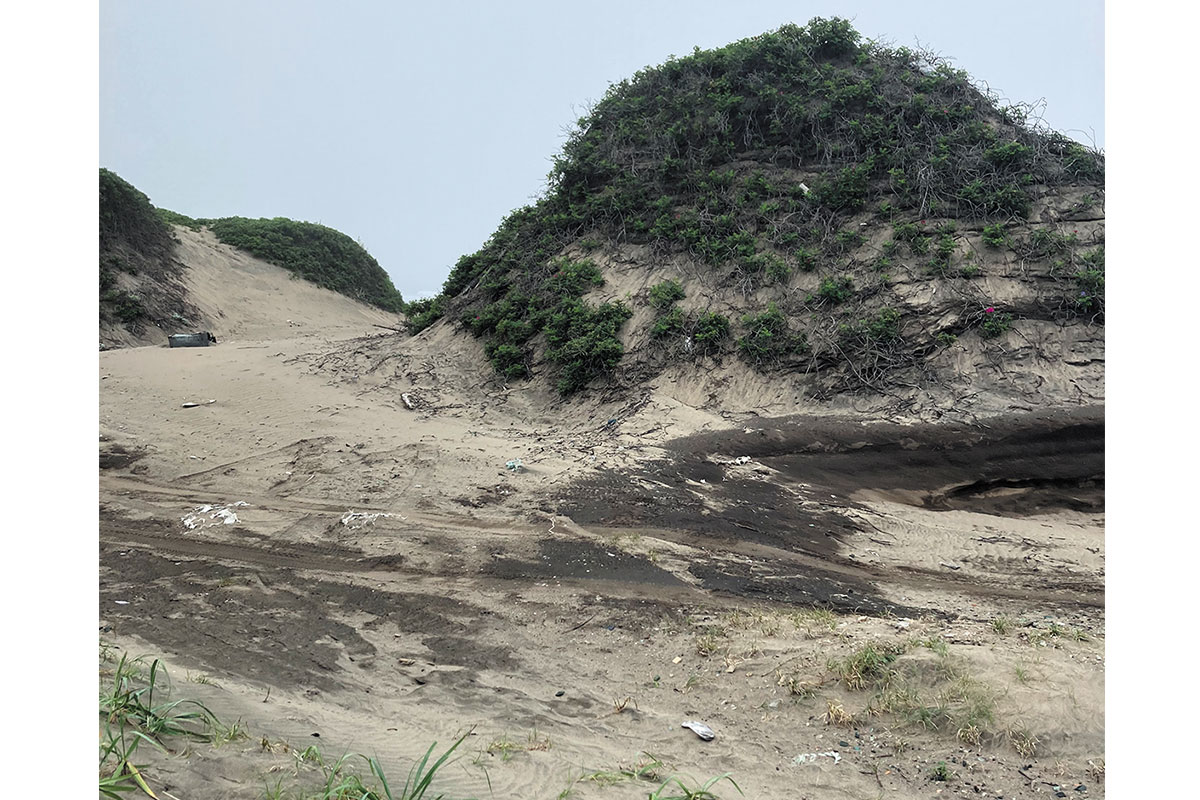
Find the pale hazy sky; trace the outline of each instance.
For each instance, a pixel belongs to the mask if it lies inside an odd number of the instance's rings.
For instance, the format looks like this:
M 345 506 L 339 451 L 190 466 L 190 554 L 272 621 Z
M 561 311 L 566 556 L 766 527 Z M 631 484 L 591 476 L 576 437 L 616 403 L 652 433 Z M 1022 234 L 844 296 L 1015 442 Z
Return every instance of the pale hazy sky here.
M 1104 147 L 1104 6 L 1102 0 L 1010 0 L 1002 4 L 926 1 L 767 2 L 613 0 L 588 4 L 528 0 L 424 3 L 209 0 L 106 0 L 100 6 L 100 165 L 113 170 L 147 194 L 155 204 L 195 217 L 287 217 L 326 224 L 359 240 L 376 257 L 408 300 L 437 292 L 456 259 L 479 248 L 505 215 L 538 195 L 567 130 L 608 85 L 697 46 L 712 48 L 817 16 L 850 18 L 862 35 L 901 45 L 930 47 L 1011 101 L 1043 102 L 1046 123 L 1086 143 Z

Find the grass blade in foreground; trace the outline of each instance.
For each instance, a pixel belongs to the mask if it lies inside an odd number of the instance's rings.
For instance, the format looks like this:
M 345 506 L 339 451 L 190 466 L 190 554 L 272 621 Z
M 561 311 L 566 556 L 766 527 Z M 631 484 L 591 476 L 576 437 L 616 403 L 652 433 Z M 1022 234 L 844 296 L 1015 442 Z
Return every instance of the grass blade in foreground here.
M 408 777 L 400 800 L 422 800 L 436 773 L 446 762 L 451 755 L 465 740 L 466 735 L 462 735 L 426 772 L 425 767 L 436 746 L 436 740 L 430 747 L 421 761 L 413 768 Z M 373 762 L 372 769 L 374 770 L 376 766 Z M 381 779 L 382 781 L 382 774 L 377 773 Z
M 713 786 L 724 780 L 732 784 L 739 794 L 744 795 L 737 783 L 731 777 L 732 773 L 726 773 L 711 778 L 702 785 L 696 788 L 689 788 L 679 776 L 670 776 L 656 791 L 649 795 L 649 800 L 719 800 L 719 796 L 710 791 Z M 683 793 L 679 794 L 664 794 L 673 784 Z

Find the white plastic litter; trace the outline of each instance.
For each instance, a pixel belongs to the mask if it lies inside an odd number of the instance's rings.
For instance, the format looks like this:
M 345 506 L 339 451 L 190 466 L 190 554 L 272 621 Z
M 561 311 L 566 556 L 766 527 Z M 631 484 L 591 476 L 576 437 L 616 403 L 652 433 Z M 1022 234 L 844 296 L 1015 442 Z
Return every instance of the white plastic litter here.
M 712 741 L 715 737 L 715 733 L 710 727 L 703 723 L 689 720 L 682 723 L 681 727 L 690 729 L 700 738 L 705 741 Z
M 839 763 L 841 759 L 840 754 L 834 751 L 828 751 L 826 752 L 819 752 L 800 754 L 793 759 L 791 763 L 798 764 L 815 763 L 819 758 L 824 757 L 832 758 L 835 764 Z
M 233 525 L 239 522 L 236 512 L 232 509 L 248 505 L 245 501 L 238 501 L 228 505 L 215 505 L 207 504 L 196 508 L 189 514 L 180 519 L 188 530 L 192 530 L 219 525 Z
M 380 512 L 373 513 L 367 512 L 357 512 L 349 511 L 341 517 L 341 524 L 352 529 L 357 529 L 373 523 L 380 517 L 391 517 L 391 514 Z
M 518 472 L 522 471 L 523 466 L 523 462 L 519 459 L 514 459 L 506 462 L 506 468 L 511 471 Z
M 740 456 L 729 460 L 714 459 L 716 463 L 727 466 L 731 465 L 742 466 L 751 462 L 753 460 L 748 456 Z

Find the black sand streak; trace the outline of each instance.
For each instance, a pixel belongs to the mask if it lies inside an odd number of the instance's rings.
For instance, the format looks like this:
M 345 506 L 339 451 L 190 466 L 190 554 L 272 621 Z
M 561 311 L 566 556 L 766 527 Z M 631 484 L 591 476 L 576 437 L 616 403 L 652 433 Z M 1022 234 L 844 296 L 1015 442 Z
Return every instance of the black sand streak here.
M 802 419 L 762 420 L 762 428 L 699 434 L 677 440 L 669 446 L 684 460 L 694 453 L 746 456 L 777 470 L 791 480 L 847 494 L 858 490 L 904 490 L 925 493 L 925 505 L 987 511 L 987 507 L 971 509 L 971 497 L 997 487 L 1048 490 L 1045 497 L 1033 498 L 1040 509 L 1083 504 L 1089 511 L 1102 508 L 1104 465 L 1104 407 L 1090 407 L 991 420 L 987 426 L 871 424 L 842 419 Z M 1079 489 L 1082 498 L 1063 495 L 1069 489 Z
M 556 578 L 606 580 L 618 580 L 624 583 L 647 584 L 674 587 L 687 587 L 684 582 L 643 558 L 631 555 L 617 549 L 607 549 L 588 542 L 546 539 L 539 542 L 539 557 L 537 561 L 522 561 L 514 559 L 501 559 L 493 561 L 482 570 L 484 574 L 507 580 Z
M 1033 514 L 1050 508 L 1102 511 L 1104 482 L 1104 411 L 1102 407 L 1063 410 L 990 421 L 987 426 L 870 424 L 844 419 L 763 419 L 758 428 L 702 433 L 668 443 L 672 456 L 629 473 L 603 469 L 559 495 L 559 511 L 580 524 L 626 528 L 649 527 L 682 531 L 730 542 L 731 550 L 744 541 L 824 558 L 845 566 L 838 552 L 846 534 L 863 530 L 840 510 L 864 507 L 846 498 L 860 491 L 902 491 L 901 500 L 937 509 L 965 509 L 983 513 Z M 840 570 L 824 570 L 760 558 L 754 565 L 700 562 L 689 569 L 707 589 L 741 596 L 865 613 L 917 614 L 920 610 L 899 607 L 882 599 L 870 582 Z M 751 462 L 735 467 L 728 462 L 743 455 Z
M 293 553 L 283 556 L 249 546 L 205 555 L 161 556 L 126 542 L 141 538 L 158 546 L 171 526 L 157 520 L 121 520 L 110 514 L 102 514 L 100 593 L 102 621 L 118 630 L 194 658 L 207 669 L 237 675 L 269 685 L 289 685 L 331 691 L 341 687 L 339 659 L 343 656 L 368 666 L 377 649 L 359 633 L 389 623 L 420 638 L 438 663 L 477 669 L 514 666 L 515 654 L 502 647 L 480 647 L 477 634 L 486 612 L 472 604 L 432 595 L 381 590 L 351 583 L 305 577 L 299 569 L 344 569 L 355 562 L 351 553 Z M 371 619 L 357 627 L 335 620 L 331 611 L 348 615 L 367 614 Z
M 869 584 L 839 575 L 812 570 L 803 575 L 761 574 L 744 565 L 723 565 L 719 568 L 711 564 L 696 563 L 688 570 L 703 582 L 706 589 L 734 596 L 804 606 L 826 608 L 843 613 L 849 613 L 914 617 L 923 615 L 948 616 L 936 611 L 916 608 L 888 602 L 877 595 Z

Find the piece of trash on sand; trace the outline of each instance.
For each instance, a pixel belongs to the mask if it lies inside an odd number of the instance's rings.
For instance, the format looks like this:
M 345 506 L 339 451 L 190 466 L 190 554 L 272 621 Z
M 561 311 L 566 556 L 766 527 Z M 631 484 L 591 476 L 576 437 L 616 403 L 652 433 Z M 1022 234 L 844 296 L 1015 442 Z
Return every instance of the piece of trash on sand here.
M 391 514 L 380 512 L 373 513 L 349 511 L 341 517 L 341 524 L 352 529 L 357 529 L 373 523 L 380 517 L 391 517 Z
M 943 561 L 939 562 L 940 566 L 948 568 L 952 570 L 957 570 L 961 569 L 961 566 L 953 563 Z
M 249 505 L 244 501 L 238 501 L 228 505 L 204 505 L 196 508 L 189 514 L 181 518 L 184 526 L 190 530 L 218 525 L 233 525 L 239 521 L 233 508 Z
M 124 605 L 128 605 L 130 601 L 122 600 L 115 600 L 114 602 L 115 604 Z
M 402 393 L 401 396 L 402 401 L 408 410 L 414 410 L 415 408 L 411 395 L 408 393 Z
M 193 402 L 195 401 L 190 401 L 182 403 L 181 408 L 189 408 L 198 407 L 202 405 L 206 405 L 216 403 L 215 399 L 210 399 L 203 403 Z
M 515 472 L 520 472 L 523 468 L 523 462 L 519 459 L 514 459 L 507 462 L 505 466 L 509 470 Z
M 800 754 L 793 759 L 791 763 L 798 764 L 815 763 L 819 758 L 824 757 L 832 758 L 835 764 L 839 763 L 841 759 L 840 754 L 834 751 L 828 751 L 826 752 L 819 752 Z
M 708 726 L 700 722 L 688 720 L 682 723 L 681 727 L 690 729 L 700 738 L 705 741 L 712 741 L 715 737 L 715 732 Z

